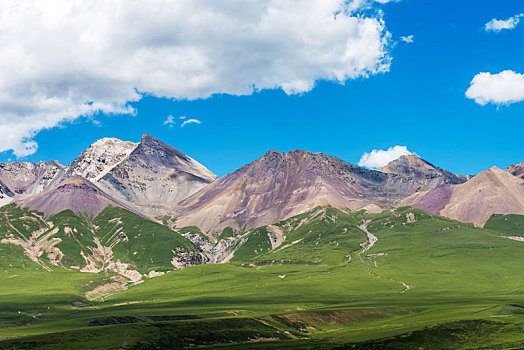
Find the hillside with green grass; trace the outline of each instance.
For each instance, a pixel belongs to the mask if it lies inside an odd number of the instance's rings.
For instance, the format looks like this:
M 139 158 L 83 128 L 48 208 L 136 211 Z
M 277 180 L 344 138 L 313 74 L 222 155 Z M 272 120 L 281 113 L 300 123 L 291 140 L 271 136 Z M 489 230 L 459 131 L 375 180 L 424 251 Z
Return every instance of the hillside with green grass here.
M 51 273 L 26 257 L 20 247 L 1 243 L 2 252 L 10 256 L 9 264 L 1 262 L 0 291 L 1 310 L 0 349 L 30 349 L 37 346 L 48 349 L 168 349 L 191 348 L 244 349 L 473 349 L 484 348 L 516 349 L 524 347 L 524 253 L 524 243 L 503 237 L 505 228 L 490 226 L 483 229 L 406 207 L 374 214 L 338 210 L 330 207 L 319 208 L 275 224 L 241 232 L 228 230 L 213 237 L 191 227 L 179 232 L 200 235 L 208 240 L 236 239 L 235 254 L 229 263 L 191 266 L 149 279 L 118 293 L 107 293 L 103 299 L 88 298 L 85 294 L 94 288 L 106 285 L 111 276 L 53 268 Z M 111 208 L 102 217 L 93 219 L 89 224 L 98 227 L 102 241 L 109 245 L 121 231 L 138 242 L 122 244 L 114 252 L 122 260 L 152 243 L 140 240 L 145 234 L 154 232 L 157 238 L 163 231 L 154 223 L 143 226 Z M 83 219 L 64 212 L 60 220 L 64 227 L 77 227 L 79 244 L 84 227 L 73 223 Z M 157 268 L 166 261 L 160 246 L 151 245 L 158 250 L 158 260 L 149 261 L 137 259 L 135 263 Z M 22 222 L 10 222 L 3 228 L 24 227 Z M 175 243 L 183 246 L 187 241 L 177 236 Z M 35 225 L 49 224 L 37 217 Z M 118 225 L 114 217 L 119 217 L 124 223 Z
M 507 215 L 499 214 L 493 214 L 483 227 L 486 229 L 495 231 L 500 232 L 505 235 L 516 236 L 524 236 L 524 215 L 517 215 L 511 214 Z
M 205 262 L 205 256 L 196 251 L 196 247 L 188 240 L 169 228 L 119 207 L 109 206 L 95 217 L 69 210 L 44 218 L 43 214 L 11 204 L 0 209 L 0 250 L 3 254 L 2 266 L 13 268 L 23 268 L 29 265 L 38 265 L 43 269 L 52 272 L 62 270 L 98 273 L 111 278 L 109 290 L 126 288 L 130 284 L 141 282 L 147 276 L 155 276 L 188 265 Z

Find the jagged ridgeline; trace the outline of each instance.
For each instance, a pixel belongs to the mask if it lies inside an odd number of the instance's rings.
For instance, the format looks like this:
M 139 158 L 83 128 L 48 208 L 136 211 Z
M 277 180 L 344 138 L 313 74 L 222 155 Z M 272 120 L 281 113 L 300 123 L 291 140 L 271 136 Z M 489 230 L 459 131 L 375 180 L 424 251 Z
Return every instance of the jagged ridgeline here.
M 95 216 L 84 213 L 67 210 L 45 217 L 41 213 L 11 204 L 0 208 L 0 214 L 3 218 L 0 222 L 1 247 L 8 258 L 15 260 L 6 264 L 23 266 L 20 257 L 24 255 L 31 261 L 48 270 L 59 267 L 86 272 L 102 273 L 112 276 L 121 276 L 132 282 L 139 282 L 146 276 L 156 276 L 173 269 L 206 262 L 206 257 L 197 251 L 196 247 L 187 239 L 165 226 L 147 219 L 120 207 L 108 206 Z

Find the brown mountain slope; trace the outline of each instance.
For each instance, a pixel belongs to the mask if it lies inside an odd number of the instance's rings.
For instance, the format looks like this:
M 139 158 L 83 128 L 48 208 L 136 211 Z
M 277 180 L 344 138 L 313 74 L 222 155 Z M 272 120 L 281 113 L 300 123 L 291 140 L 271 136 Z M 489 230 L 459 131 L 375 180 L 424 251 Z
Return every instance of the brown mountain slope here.
M 409 205 L 464 222 L 470 222 L 482 227 L 492 214 L 519 214 L 524 215 L 524 180 L 496 167 L 492 167 L 478 174 L 465 183 L 415 194 L 401 201 L 401 205 Z
M 395 200 L 406 197 L 420 187 L 420 182 L 402 176 L 369 170 L 320 153 L 314 153 L 298 150 L 287 153 L 270 151 L 259 159 L 217 180 L 192 196 L 180 203 L 179 216 L 177 222 L 178 226 L 196 225 L 205 230 L 219 230 L 227 226 L 236 227 L 240 223 L 252 227 L 266 225 L 306 211 L 320 205 L 329 205 L 340 208 L 357 209 L 371 203 L 391 203 Z
M 43 212 L 47 216 L 58 213 L 64 210 L 69 209 L 75 212 L 86 213 L 90 215 L 95 216 L 109 205 L 118 206 L 131 210 L 130 208 L 110 196 L 88 180 L 78 175 L 74 175 L 57 186 L 31 198 L 23 203 L 24 207 Z

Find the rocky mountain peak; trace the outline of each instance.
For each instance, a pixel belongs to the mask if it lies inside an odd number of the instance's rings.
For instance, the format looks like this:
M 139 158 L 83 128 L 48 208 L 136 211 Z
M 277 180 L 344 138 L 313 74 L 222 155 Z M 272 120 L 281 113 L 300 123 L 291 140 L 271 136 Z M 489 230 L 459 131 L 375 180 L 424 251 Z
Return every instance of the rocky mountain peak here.
M 113 166 L 103 175 L 99 177 L 97 184 L 103 189 L 120 200 L 137 205 L 149 214 L 153 213 L 149 211 L 175 204 L 191 195 L 204 186 L 216 179 L 215 175 L 202 165 L 190 157 L 167 144 L 145 133 L 140 142 L 124 159 Z
M 147 134 L 144 134 L 139 145 L 138 146 L 134 155 L 140 154 L 144 156 L 149 156 L 153 162 L 153 160 L 159 162 L 167 161 L 171 161 L 174 157 L 187 163 L 191 162 L 191 158 L 179 151 L 173 147 Z
M 182 212 L 177 222 L 183 225 L 195 225 L 204 230 L 220 229 L 229 225 L 234 227 L 236 223 L 246 224 L 250 228 L 272 223 L 314 208 L 320 205 L 329 205 L 340 208 L 357 209 L 374 202 L 402 198 L 414 192 L 419 184 L 396 175 L 388 174 L 362 168 L 337 158 L 318 153 L 296 150 L 284 153 L 271 150 L 260 158 L 246 165 L 235 172 L 222 177 L 194 195 L 181 202 Z
M 454 174 L 446 170 L 436 166 L 414 154 L 409 155 L 404 155 L 392 161 L 385 166 L 377 170 L 384 173 L 395 174 L 417 180 L 422 182 L 423 186 L 420 190 L 437 188 L 443 186 L 463 183 L 468 180 L 467 176 Z

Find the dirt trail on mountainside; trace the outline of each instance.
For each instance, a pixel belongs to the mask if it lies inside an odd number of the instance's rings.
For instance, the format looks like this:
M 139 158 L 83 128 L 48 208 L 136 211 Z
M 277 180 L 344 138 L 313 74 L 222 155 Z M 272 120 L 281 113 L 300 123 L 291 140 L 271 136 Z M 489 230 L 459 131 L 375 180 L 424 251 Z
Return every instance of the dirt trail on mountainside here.
M 362 250 L 358 254 L 361 261 L 365 264 L 367 264 L 362 257 L 362 254 L 366 252 L 373 247 L 378 240 L 378 238 L 367 230 L 367 226 L 372 220 L 368 220 L 358 227 L 364 232 L 365 232 L 368 238 L 368 244 L 364 246 Z M 389 280 L 398 283 L 402 284 L 404 288 L 399 294 L 402 294 L 408 291 L 411 287 L 403 281 L 399 281 L 383 277 L 374 272 L 371 268 L 368 268 L 368 272 L 372 275 L 377 278 Z M 373 255 L 373 257 L 368 255 L 368 258 L 371 262 L 371 258 L 375 258 L 381 255 Z M 374 265 L 376 268 L 376 260 Z

